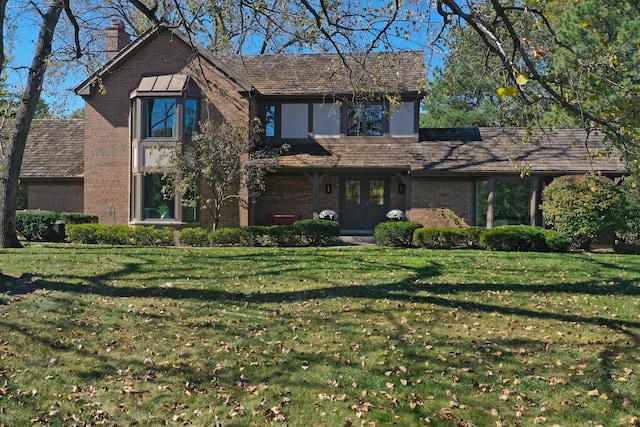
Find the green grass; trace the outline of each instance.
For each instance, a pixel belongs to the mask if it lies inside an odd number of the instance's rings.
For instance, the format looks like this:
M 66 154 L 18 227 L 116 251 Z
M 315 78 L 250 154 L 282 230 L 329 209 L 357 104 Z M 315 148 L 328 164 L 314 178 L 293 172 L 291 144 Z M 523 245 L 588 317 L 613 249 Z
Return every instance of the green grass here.
M 531 426 L 633 425 L 640 412 L 640 257 L 606 254 L 501 253 L 476 251 L 440 251 L 371 247 L 343 248 L 246 248 L 215 249 L 98 247 L 58 245 L 31 245 L 19 250 L 0 250 L 0 295 L 0 338 L 0 425 L 219 426 L 420 426 L 424 425 Z M 29 292 L 29 297 L 8 300 L 6 295 Z

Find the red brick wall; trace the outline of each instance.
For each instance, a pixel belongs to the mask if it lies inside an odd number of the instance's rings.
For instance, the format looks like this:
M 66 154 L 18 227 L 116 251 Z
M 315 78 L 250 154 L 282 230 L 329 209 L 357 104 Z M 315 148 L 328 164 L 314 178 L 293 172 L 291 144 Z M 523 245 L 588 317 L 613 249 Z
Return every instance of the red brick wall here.
M 49 210 L 57 212 L 83 212 L 83 182 L 26 182 L 28 193 L 27 205 L 28 209 L 34 209 Z
M 411 192 L 412 199 L 411 220 L 419 222 L 423 224 L 429 224 L 430 220 L 429 216 L 431 208 L 442 208 L 449 209 L 468 224 L 472 226 L 474 219 L 474 199 L 475 187 L 474 180 L 449 178 L 418 178 L 414 177 L 412 181 Z
M 266 187 L 265 192 L 258 197 L 257 202 L 254 206 L 255 212 L 255 221 L 256 225 L 266 225 L 266 217 L 268 213 L 275 214 L 289 214 L 294 215 L 297 219 L 301 214 L 303 218 L 313 218 L 313 185 L 311 181 L 308 177 L 301 174 L 279 174 L 269 176 Z
M 152 74 L 191 73 L 211 103 L 209 108 L 203 108 L 201 119 L 211 119 L 219 121 L 223 118 L 232 119 L 248 115 L 248 101 L 239 95 L 234 84 L 216 68 L 203 61 L 197 62 L 190 47 L 164 30 L 152 36 L 148 43 L 121 62 L 109 73 L 105 74 L 102 81 L 104 93 L 96 90 L 94 95 L 85 97 L 85 188 L 84 205 L 86 213 L 98 215 L 101 223 L 126 223 L 129 219 L 129 201 L 131 160 L 130 155 L 131 150 L 129 124 L 130 94 L 138 85 L 142 76 Z M 206 81 L 202 78 L 200 69 L 207 75 Z

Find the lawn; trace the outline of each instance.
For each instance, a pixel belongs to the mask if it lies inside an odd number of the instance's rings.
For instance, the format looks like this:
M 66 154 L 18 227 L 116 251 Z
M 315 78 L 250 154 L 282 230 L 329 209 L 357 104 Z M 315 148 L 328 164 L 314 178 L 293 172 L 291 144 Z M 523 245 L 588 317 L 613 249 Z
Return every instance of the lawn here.
M 303 248 L 119 248 L 63 245 L 30 245 L 19 250 L 0 250 L 0 339 L 0 426 L 49 425 L 157 426 L 162 425 L 233 426 L 542 426 L 637 426 L 640 407 L 640 256 L 586 253 L 561 254 L 448 251 L 370 247 Z

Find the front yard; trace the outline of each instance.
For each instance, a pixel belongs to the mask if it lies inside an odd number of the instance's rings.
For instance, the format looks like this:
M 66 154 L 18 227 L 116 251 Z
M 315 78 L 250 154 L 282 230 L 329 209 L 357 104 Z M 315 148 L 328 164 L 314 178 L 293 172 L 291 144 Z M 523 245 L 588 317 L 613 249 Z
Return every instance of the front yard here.
M 640 425 L 640 257 L 609 254 L 502 253 L 483 251 L 447 251 L 370 247 L 308 248 L 146 248 L 57 245 L 30 245 L 20 250 L 0 250 L 0 312 L 0 426 L 33 425 L 62 426 L 74 425 L 143 426 L 169 425 L 230 426 L 421 426 Z

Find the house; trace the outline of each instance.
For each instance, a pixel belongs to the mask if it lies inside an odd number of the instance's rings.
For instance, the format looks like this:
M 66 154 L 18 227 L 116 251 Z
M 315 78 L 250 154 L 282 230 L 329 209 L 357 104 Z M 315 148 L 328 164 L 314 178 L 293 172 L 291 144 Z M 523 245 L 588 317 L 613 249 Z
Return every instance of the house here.
M 25 189 L 26 199 L 26 208 L 33 209 L 50 210 L 60 212 L 84 212 L 84 206 L 84 120 L 45 120 L 37 119 L 32 122 L 26 145 L 21 168 L 20 181 L 21 187 Z M 11 127 L 5 125 L 5 130 Z
M 424 68 L 422 52 L 376 53 L 367 56 L 324 54 L 215 57 L 175 28 L 163 27 L 150 30 L 131 43 L 121 24 L 116 22 L 107 29 L 107 63 L 75 88 L 85 101 L 84 146 L 84 211 L 98 216 L 101 222 L 182 226 L 190 224 L 210 225 L 212 220 L 196 210 L 182 208 L 179 194 L 169 201 L 162 198 L 161 151 L 180 143 L 197 129 L 198 122 L 207 119 L 218 121 L 259 117 L 263 124 L 265 143 L 290 146 L 281 157 L 276 173 L 269 175 L 265 192 L 253 203 L 228 205 L 223 213 L 221 226 L 269 224 L 275 219 L 315 218 L 322 209 L 337 210 L 343 234 L 369 234 L 391 209 L 403 210 L 409 219 L 429 225 L 439 225 L 438 219 L 447 216 L 456 223 L 491 226 L 509 223 L 543 224 L 538 207 L 542 188 L 555 176 L 597 170 L 611 176 L 625 175 L 625 165 L 615 156 L 592 156 L 585 148 L 585 141 L 592 149 L 604 151 L 601 135 L 589 135 L 572 129 L 532 132 L 522 129 L 419 129 L 419 117 L 424 81 Z

